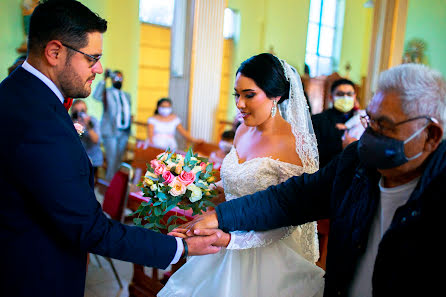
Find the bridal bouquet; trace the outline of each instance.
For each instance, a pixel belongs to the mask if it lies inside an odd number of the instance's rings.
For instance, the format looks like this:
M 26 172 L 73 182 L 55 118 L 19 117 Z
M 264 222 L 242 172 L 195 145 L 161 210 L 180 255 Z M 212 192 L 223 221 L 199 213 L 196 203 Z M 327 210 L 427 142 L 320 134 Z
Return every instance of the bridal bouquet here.
M 186 217 L 177 214 L 171 215 L 166 222 L 162 219 L 166 214 L 175 207 L 185 210 L 193 209 L 193 215 L 200 214 L 210 206 L 216 207 L 210 200 L 217 195 L 216 190 L 211 190 L 210 187 L 215 182 L 215 178 L 213 168 L 213 164 L 208 162 L 208 159 L 200 157 L 190 149 L 185 156 L 174 152 L 170 152 L 169 149 L 165 152 L 160 154 L 154 159 L 147 164 L 147 171 L 140 184 L 144 197 L 150 197 L 149 202 L 142 202 L 134 214 L 138 216 L 134 220 L 135 225 L 160 232 L 160 229 L 165 229 L 169 232 L 173 229 L 186 222 Z

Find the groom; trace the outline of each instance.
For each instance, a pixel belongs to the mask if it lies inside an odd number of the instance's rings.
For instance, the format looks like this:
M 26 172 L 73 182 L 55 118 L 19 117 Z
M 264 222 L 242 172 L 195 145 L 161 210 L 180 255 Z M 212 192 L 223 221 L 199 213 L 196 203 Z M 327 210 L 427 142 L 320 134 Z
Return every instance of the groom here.
M 0 280 L 1 296 L 83 297 L 84 293 L 87 253 L 92 253 L 154 267 L 165 268 L 185 255 L 188 247 L 189 255 L 218 252 L 219 248 L 210 246 L 218 239 L 218 235 L 184 241 L 137 227 L 126 226 L 106 218 L 94 195 L 93 184 L 94 178 L 91 164 L 84 150 L 68 113 L 69 101 L 63 98 L 83 98 L 89 96 L 95 75 L 103 72 L 100 60 L 102 53 L 102 34 L 106 31 L 107 23 L 78 1 L 45 0 L 34 10 L 30 24 L 27 61 L 0 84 L 0 101 L 3 111 L 0 123 L 3 128 L 0 149 L 0 175 L 1 203 L 0 214 L 0 265 L 3 272 Z

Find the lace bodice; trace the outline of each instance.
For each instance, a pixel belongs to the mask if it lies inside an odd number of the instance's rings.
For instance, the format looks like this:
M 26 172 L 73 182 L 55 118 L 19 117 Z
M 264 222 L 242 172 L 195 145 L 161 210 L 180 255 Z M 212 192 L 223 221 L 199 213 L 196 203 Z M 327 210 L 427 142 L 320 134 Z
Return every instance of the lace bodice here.
M 285 181 L 292 176 L 297 176 L 305 173 L 304 168 L 293 164 L 287 163 L 267 157 L 261 157 L 252 159 L 240 164 L 239 159 L 234 146 L 224 160 L 221 169 L 221 176 L 226 199 L 228 201 L 263 190 L 272 185 L 275 185 Z M 227 248 L 230 249 L 243 249 L 266 246 L 274 242 L 289 237 L 291 234 L 298 244 L 299 253 L 310 262 L 315 263 L 319 257 L 319 249 L 318 245 L 316 223 L 314 222 L 295 227 L 285 227 L 263 232 L 248 231 L 250 232 L 240 231 L 231 232 L 231 241 Z

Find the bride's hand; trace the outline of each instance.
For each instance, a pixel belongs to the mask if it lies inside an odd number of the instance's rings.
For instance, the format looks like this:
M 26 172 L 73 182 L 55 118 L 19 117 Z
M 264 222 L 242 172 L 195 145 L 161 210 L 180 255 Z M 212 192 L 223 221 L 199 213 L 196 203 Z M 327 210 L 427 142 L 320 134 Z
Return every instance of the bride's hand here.
M 191 236 L 186 235 L 186 233 L 188 230 L 189 229 L 185 229 L 179 228 L 182 226 L 179 226 L 179 227 L 173 230 L 166 235 L 168 235 L 183 238 L 187 238 Z
M 218 222 L 217 215 L 215 211 L 210 211 L 202 215 L 198 216 L 193 220 L 187 223 L 180 226 L 171 232 L 184 233 L 180 230 L 186 229 L 187 231 L 185 233 L 188 236 L 193 236 L 194 234 L 194 230 L 203 229 L 217 229 L 218 227 Z
M 216 233 L 220 236 L 219 237 L 216 242 L 215 242 L 211 245 L 215 246 L 220 247 L 227 247 L 229 244 L 231 239 L 231 235 L 228 233 L 226 233 L 219 229 L 198 229 L 194 231 L 194 235 L 199 236 L 208 236 L 212 235 Z

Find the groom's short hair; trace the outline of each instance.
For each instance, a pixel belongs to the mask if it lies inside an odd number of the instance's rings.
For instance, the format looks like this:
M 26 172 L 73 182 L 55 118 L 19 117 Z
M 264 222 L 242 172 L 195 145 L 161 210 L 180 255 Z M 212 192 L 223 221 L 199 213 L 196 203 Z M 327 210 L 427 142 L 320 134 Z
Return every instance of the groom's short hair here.
M 87 33 L 97 32 L 104 33 L 107 29 L 107 21 L 103 19 L 79 2 L 74 0 L 42 0 L 39 5 L 35 8 L 30 20 L 30 24 L 28 40 L 28 53 L 41 53 L 51 40 L 57 40 L 74 48 L 79 49 L 88 45 Z

